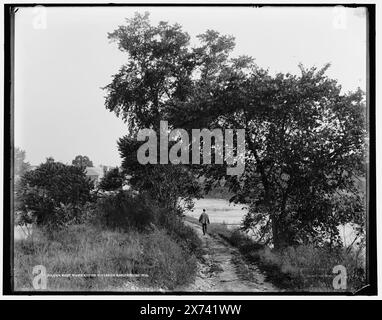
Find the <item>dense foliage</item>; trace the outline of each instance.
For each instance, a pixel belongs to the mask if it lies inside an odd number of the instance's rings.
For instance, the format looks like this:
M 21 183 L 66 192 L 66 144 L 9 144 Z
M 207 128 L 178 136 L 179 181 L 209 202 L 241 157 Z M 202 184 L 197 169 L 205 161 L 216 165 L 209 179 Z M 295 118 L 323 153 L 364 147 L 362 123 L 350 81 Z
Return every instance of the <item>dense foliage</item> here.
M 72 159 L 72 165 L 82 167 L 93 167 L 93 162 L 87 156 L 77 155 L 73 161 Z
M 91 191 L 93 187 L 93 183 L 85 176 L 85 168 L 63 164 L 48 159 L 48 161 L 42 164 L 35 169 L 25 173 L 21 180 L 21 186 L 18 192 L 18 196 L 21 202 L 20 210 L 22 214 L 21 223 L 30 223 L 34 222 L 38 225 L 52 224 L 57 225 L 64 223 L 77 218 L 81 215 L 81 211 L 80 207 L 92 199 Z
M 120 174 L 119 168 L 113 168 L 109 170 L 108 170 L 102 178 L 100 182 L 99 187 L 101 190 L 108 191 L 112 191 L 122 189 L 122 188 L 124 181 L 124 176 L 121 172 Z

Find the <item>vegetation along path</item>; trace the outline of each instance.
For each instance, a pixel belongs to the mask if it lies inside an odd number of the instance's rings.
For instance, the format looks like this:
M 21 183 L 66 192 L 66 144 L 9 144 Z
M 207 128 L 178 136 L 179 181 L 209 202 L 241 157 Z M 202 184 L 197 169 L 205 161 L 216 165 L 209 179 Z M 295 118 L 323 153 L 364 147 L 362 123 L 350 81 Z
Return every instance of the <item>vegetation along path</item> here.
M 279 290 L 270 283 L 265 280 L 265 276 L 255 265 L 247 263 L 243 258 L 237 249 L 233 247 L 219 236 L 205 235 L 204 236 L 200 225 L 189 221 L 184 222 L 194 228 L 198 235 L 202 240 L 203 244 L 204 254 L 201 262 L 198 263 L 198 268 L 195 281 L 185 289 L 185 291 L 238 292 L 274 292 Z

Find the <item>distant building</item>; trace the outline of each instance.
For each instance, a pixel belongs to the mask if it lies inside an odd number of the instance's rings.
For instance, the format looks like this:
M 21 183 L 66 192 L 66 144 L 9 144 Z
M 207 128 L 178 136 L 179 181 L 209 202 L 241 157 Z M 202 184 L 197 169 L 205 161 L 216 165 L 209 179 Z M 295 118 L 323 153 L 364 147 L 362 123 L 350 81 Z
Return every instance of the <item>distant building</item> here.
M 94 183 L 95 186 L 97 186 L 100 181 L 100 179 L 102 175 L 102 173 L 100 169 L 95 167 L 86 167 L 86 171 L 85 172 L 87 177 L 91 179 Z
M 101 180 L 109 170 L 115 169 L 115 167 L 111 166 L 99 165 L 101 166 L 95 167 L 86 167 L 86 171 L 85 172 L 87 177 L 88 177 L 93 181 L 95 186 L 98 186 Z M 130 180 L 131 176 L 132 175 L 126 175 L 126 180 L 124 184 L 123 185 L 123 190 L 127 190 L 131 188 L 130 187 L 128 181 Z M 121 172 L 122 168 L 118 168 L 119 172 Z

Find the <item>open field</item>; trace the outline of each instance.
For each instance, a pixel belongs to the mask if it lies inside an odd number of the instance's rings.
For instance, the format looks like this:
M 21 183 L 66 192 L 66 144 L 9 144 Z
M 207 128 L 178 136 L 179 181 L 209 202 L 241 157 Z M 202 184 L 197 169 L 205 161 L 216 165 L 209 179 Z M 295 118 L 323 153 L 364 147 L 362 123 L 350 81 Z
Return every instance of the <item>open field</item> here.
M 195 205 L 193 211 L 188 211 L 186 214 L 194 218 L 198 218 L 200 215 L 203 209 L 206 209 L 210 219 L 211 224 L 212 223 L 240 224 L 243 217 L 247 212 L 245 206 L 237 204 L 229 203 L 229 201 L 224 199 L 199 199 L 195 201 Z
M 246 206 L 242 204 L 237 204 L 229 203 L 229 201 L 224 199 L 199 199 L 195 201 L 194 209 L 192 211 L 188 211 L 185 215 L 198 219 L 203 209 L 206 209 L 210 219 L 210 223 L 222 223 L 227 224 L 227 227 L 230 228 L 238 227 L 247 211 Z M 345 226 L 340 226 L 340 235 L 343 242 L 345 246 L 350 245 L 353 241 L 355 237 L 355 231 L 350 224 Z

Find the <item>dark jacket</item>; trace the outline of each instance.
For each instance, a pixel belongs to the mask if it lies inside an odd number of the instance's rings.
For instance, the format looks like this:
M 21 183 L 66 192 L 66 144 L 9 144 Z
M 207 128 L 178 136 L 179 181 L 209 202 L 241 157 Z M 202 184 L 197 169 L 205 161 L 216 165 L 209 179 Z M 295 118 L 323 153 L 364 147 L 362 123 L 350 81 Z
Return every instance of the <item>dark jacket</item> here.
M 199 222 L 203 224 L 208 224 L 210 223 L 208 215 L 204 212 L 203 212 L 199 218 Z

